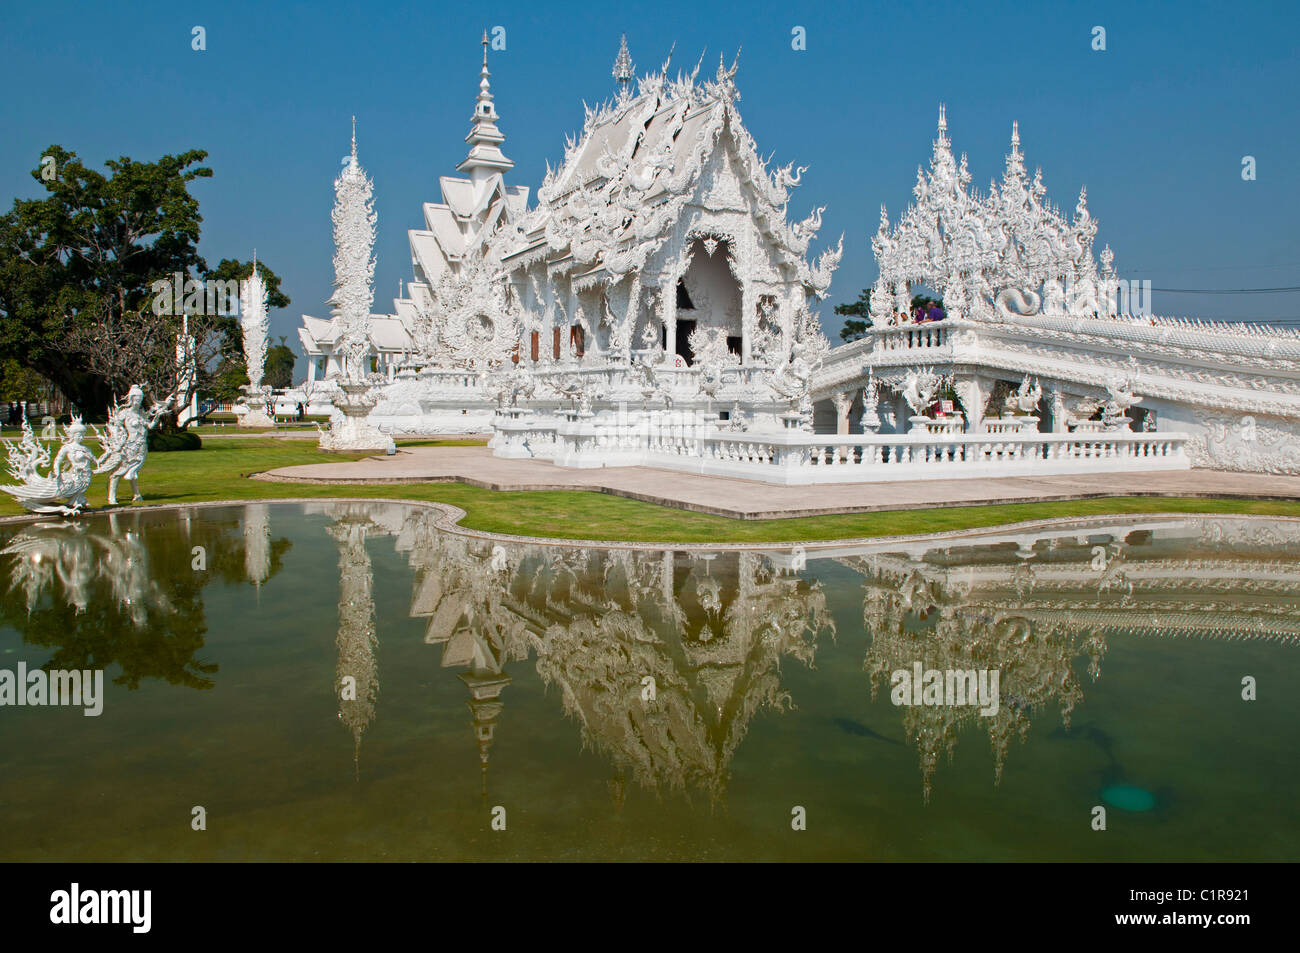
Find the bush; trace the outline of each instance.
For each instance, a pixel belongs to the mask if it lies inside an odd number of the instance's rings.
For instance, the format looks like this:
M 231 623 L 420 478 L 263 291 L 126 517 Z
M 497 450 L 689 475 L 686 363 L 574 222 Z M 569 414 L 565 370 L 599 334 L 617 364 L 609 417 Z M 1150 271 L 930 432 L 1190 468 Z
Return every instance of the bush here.
M 150 431 L 148 437 L 148 449 L 152 452 L 184 451 L 201 449 L 201 439 L 198 434 L 185 431 L 174 433 L 165 433 L 157 431 Z

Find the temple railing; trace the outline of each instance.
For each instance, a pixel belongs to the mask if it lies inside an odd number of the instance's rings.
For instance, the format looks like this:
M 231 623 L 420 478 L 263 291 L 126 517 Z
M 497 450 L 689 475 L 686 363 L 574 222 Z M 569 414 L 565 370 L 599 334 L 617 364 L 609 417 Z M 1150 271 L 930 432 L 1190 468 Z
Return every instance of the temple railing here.
M 641 465 L 790 485 L 988 477 L 1190 469 L 1185 433 L 1161 432 L 1040 433 L 1036 432 L 967 434 L 916 433 L 897 435 L 821 435 L 796 432 L 755 433 L 718 430 L 709 422 L 683 419 L 679 425 L 666 425 L 648 416 L 618 421 L 571 413 L 564 419 L 519 417 L 498 421 L 497 455 L 520 457 L 543 456 L 568 467 Z
M 949 344 L 950 328 L 945 321 L 872 328 L 872 332 L 876 350 L 887 351 L 940 348 Z

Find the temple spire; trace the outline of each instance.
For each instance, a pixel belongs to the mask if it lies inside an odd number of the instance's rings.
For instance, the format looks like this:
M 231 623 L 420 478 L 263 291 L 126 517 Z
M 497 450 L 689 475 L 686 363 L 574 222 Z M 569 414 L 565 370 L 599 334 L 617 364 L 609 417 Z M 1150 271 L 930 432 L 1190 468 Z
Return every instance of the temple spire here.
M 634 66 L 626 42 L 626 35 L 622 34 L 620 45 L 613 68 L 612 74 L 619 85 L 619 94 L 622 98 L 628 91 L 630 83 L 634 77 Z
M 458 171 L 468 173 L 476 185 L 490 178 L 493 174 L 507 172 L 515 164 L 503 154 L 499 147 L 505 138 L 496 125 L 499 118 L 495 108 L 490 87 L 490 72 L 487 65 L 488 35 L 485 30 L 482 37 L 483 53 L 478 94 L 472 119 L 472 127 L 465 141 L 471 146 L 467 156 L 457 167 Z

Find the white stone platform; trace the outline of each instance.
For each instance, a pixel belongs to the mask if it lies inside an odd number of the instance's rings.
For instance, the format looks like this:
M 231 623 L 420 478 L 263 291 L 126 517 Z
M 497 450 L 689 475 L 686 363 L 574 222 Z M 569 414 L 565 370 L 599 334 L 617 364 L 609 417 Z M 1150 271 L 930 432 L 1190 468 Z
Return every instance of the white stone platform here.
M 255 479 L 297 483 L 360 484 L 456 482 L 503 491 L 556 490 L 568 489 L 594 491 L 700 512 L 742 519 L 766 519 L 923 508 L 1130 496 L 1158 496 L 1300 500 L 1300 477 L 1199 470 L 1130 472 L 1099 478 L 1095 475 L 1062 475 L 825 485 L 814 489 L 698 475 L 637 466 L 581 470 L 561 468 L 541 459 L 513 460 L 494 457 L 486 447 L 402 447 L 395 455 L 349 462 L 313 464 L 285 467 L 254 475 Z

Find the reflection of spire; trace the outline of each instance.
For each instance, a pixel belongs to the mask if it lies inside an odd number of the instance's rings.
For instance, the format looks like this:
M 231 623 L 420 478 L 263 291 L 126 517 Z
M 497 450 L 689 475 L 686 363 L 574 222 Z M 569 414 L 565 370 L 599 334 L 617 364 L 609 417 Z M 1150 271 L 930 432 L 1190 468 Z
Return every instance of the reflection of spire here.
M 511 599 L 506 571 L 512 562 L 501 545 L 484 545 L 459 536 L 441 534 L 431 525 L 421 525 L 412 535 L 410 561 L 417 575 L 409 614 L 427 619 L 425 644 L 442 645 L 441 666 L 469 669 L 457 675 L 470 691 L 469 707 L 479 752 L 481 796 L 486 800 L 490 749 L 494 741 L 496 725 L 506 709 L 500 695 L 513 679 L 503 671 L 506 662 L 527 657 L 531 643 L 525 620 L 505 604 Z
M 471 698 L 467 703 L 473 717 L 473 725 L 479 753 L 481 780 L 481 797 L 486 805 L 489 751 L 494 740 L 496 723 L 504 711 L 504 704 L 499 698 L 501 691 L 513 681 L 509 675 L 480 674 L 473 671 L 457 675 L 469 690 Z
M 269 508 L 268 504 L 247 504 L 244 511 L 243 529 L 245 574 L 260 592 L 260 587 L 270 575 L 270 541 Z
M 378 685 L 377 661 L 375 655 L 377 640 L 374 623 L 373 570 L 365 544 L 369 519 L 364 515 L 350 513 L 345 505 L 340 505 L 337 521 L 327 529 L 338 543 L 340 578 L 339 625 L 336 643 L 338 654 L 335 689 L 339 698 L 339 718 L 354 737 L 354 771 L 359 780 L 359 756 L 362 734 L 374 717 Z M 355 693 L 345 690 L 345 680 L 351 678 Z

